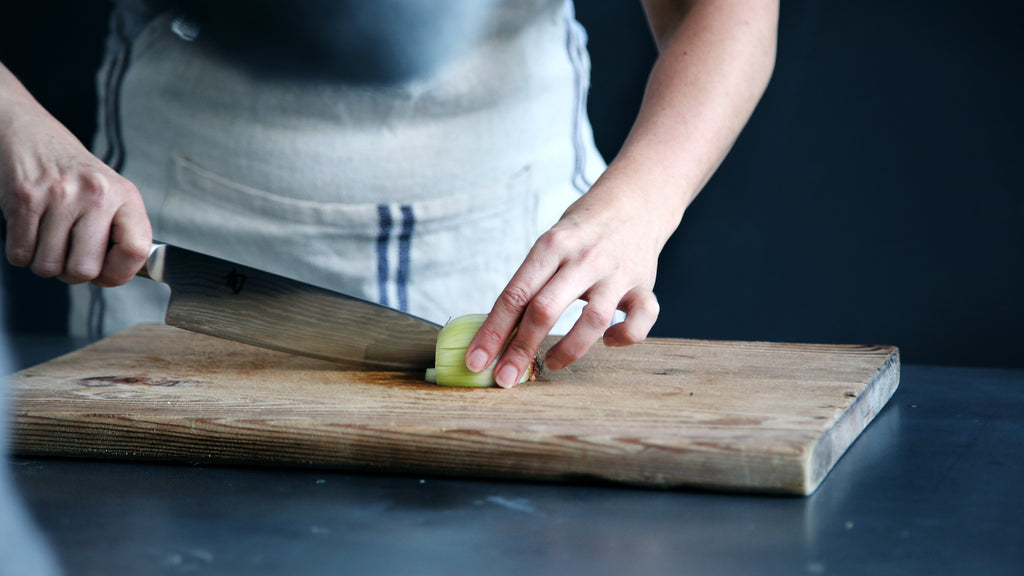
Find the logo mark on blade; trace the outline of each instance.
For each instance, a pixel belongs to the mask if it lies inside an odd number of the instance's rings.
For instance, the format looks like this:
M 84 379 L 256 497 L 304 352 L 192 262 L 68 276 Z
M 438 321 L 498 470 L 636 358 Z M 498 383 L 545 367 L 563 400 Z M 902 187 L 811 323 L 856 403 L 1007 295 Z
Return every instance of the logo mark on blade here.
M 238 272 L 237 268 L 233 268 L 231 272 L 226 277 L 226 284 L 233 294 L 237 294 L 242 290 L 246 280 L 246 276 Z

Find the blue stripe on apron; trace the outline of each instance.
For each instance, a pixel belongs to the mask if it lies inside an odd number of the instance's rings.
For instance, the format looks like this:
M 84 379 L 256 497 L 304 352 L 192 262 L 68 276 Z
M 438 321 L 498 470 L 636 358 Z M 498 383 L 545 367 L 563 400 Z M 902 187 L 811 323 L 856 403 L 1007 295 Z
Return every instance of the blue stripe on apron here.
M 377 239 L 377 264 L 379 299 L 379 303 L 384 306 L 390 306 L 389 302 L 388 291 L 389 278 L 388 247 L 390 239 L 392 226 L 392 221 L 390 207 L 384 203 L 378 206 L 378 225 L 379 229 Z
M 395 300 L 398 309 L 404 312 L 408 312 L 408 288 L 411 266 L 410 259 L 412 238 L 415 227 L 415 218 L 412 206 L 402 205 L 397 207 L 401 217 L 401 226 L 396 228 L 392 205 L 380 204 L 377 208 L 378 214 L 377 259 L 378 303 L 390 307 Z M 397 262 L 392 262 L 391 250 L 393 241 L 397 241 Z M 395 274 L 391 274 L 393 265 L 397 267 Z M 394 290 L 394 299 L 391 297 Z
M 404 312 L 408 312 L 408 286 L 410 271 L 410 251 L 412 236 L 414 229 L 415 221 L 411 205 L 406 205 L 401 206 L 402 220 L 402 230 L 399 239 L 399 265 L 397 281 L 398 281 L 398 293 L 399 309 Z

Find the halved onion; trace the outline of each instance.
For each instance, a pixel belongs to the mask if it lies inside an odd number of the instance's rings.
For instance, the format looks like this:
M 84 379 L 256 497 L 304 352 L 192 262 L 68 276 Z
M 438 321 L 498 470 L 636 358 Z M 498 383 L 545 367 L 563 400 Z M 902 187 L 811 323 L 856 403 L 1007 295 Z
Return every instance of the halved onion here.
M 475 373 L 469 370 L 465 363 L 465 357 L 468 346 L 487 317 L 487 314 L 470 314 L 453 319 L 444 326 L 438 335 L 435 356 L 435 367 L 426 371 L 425 380 L 442 386 L 461 387 L 486 387 L 495 386 L 494 371 L 497 360 L 481 372 Z M 534 375 L 534 363 L 531 364 L 517 383 L 521 383 L 531 380 Z

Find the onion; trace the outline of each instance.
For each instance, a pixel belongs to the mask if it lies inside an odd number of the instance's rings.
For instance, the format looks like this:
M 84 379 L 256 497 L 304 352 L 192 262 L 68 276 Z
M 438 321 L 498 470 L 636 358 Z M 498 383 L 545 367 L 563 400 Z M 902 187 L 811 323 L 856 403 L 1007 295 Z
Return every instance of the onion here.
M 470 314 L 450 320 L 438 334 L 435 355 L 435 368 L 427 369 L 425 377 L 427 381 L 441 386 L 462 387 L 486 387 L 495 386 L 494 369 L 497 363 L 497 359 L 481 372 L 475 373 L 469 370 L 464 362 L 468 346 L 487 317 L 487 314 Z M 519 381 L 520 384 L 534 378 L 534 363 L 531 363 Z

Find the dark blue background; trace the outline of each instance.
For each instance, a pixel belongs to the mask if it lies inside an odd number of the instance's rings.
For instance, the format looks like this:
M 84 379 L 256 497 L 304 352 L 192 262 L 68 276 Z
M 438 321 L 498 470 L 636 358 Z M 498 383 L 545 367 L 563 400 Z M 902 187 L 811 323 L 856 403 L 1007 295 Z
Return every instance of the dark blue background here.
M 654 332 L 656 336 L 899 345 L 907 363 L 1024 367 L 1021 327 L 1024 322 L 1024 191 L 1019 164 L 1024 43 L 1018 39 L 1024 8 L 1008 0 L 974 2 L 911 0 L 883 2 L 785 0 L 782 7 L 778 64 L 767 94 L 727 160 L 692 207 L 662 255 L 657 289 L 663 312 Z M 3 9 L 0 21 L 0 57 L 54 114 L 87 142 L 94 128 L 93 72 L 98 63 L 106 21 L 107 2 L 42 0 Z M 578 0 L 576 13 L 589 30 L 594 68 L 590 107 L 599 146 L 609 159 L 615 153 L 638 106 L 654 50 L 638 1 Z M 22 269 L 5 271 L 9 326 L 16 331 L 63 331 L 66 302 L 62 285 L 33 277 Z

